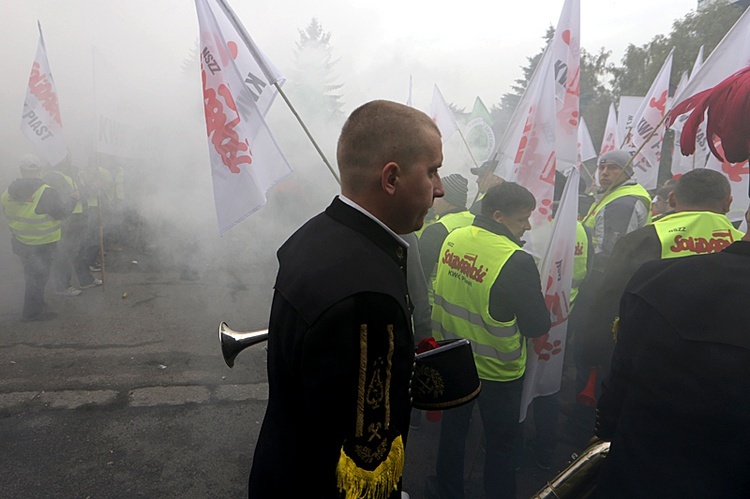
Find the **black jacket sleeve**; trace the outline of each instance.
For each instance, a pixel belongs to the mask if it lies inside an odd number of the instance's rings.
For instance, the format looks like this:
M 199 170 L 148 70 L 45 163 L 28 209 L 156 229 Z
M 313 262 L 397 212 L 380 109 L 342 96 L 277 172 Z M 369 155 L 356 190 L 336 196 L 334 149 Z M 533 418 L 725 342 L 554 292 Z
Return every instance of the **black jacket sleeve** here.
M 35 212 L 40 215 L 44 214 L 48 214 L 53 218 L 57 220 L 62 220 L 72 213 L 73 209 L 75 208 L 76 200 L 73 198 L 69 198 L 67 202 L 63 201 L 57 191 L 53 188 L 47 188 L 42 194 L 40 198 Z
M 420 260 L 425 277 L 429 279 L 440 257 L 440 250 L 444 241 L 448 235 L 448 229 L 441 223 L 435 223 L 426 228 L 422 233 L 419 242 Z
M 511 321 L 515 314 L 520 332 L 525 336 L 532 338 L 542 336 L 548 332 L 551 325 L 550 316 L 541 289 L 541 282 L 539 273 L 531 255 L 522 251 L 516 251 L 508 260 L 502 269 L 490 292 L 490 315 L 496 320 L 503 322 Z

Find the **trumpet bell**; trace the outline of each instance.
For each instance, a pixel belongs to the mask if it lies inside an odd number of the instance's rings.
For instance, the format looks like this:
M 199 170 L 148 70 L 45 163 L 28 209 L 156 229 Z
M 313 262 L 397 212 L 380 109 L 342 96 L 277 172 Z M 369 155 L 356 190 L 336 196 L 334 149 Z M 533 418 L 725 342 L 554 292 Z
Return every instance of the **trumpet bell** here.
M 268 336 L 268 329 L 249 332 L 237 332 L 232 330 L 225 322 L 221 322 L 219 326 L 218 333 L 223 357 L 228 367 L 232 368 L 234 365 L 234 361 L 238 354 L 246 348 L 256 344 L 267 340 Z

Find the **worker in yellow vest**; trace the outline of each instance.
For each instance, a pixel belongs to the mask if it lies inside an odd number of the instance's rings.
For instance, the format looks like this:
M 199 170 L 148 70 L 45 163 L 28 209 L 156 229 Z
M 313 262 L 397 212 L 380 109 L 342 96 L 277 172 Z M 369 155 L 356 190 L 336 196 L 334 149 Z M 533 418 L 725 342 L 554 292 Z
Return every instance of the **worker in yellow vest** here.
M 419 248 L 421 265 L 428 282 L 429 302 L 433 303 L 433 284 L 436 274 L 436 269 L 441 247 L 445 239 L 453 230 L 470 225 L 475 217 L 466 208 L 468 189 L 468 180 L 460 174 L 451 174 L 442 178 L 445 194 L 442 198 L 436 198 L 433 204 L 433 209 L 437 215 L 436 221 L 424 229 L 419 239 Z
M 736 230 L 726 215 L 732 203 L 731 188 L 727 178 L 719 172 L 707 169 L 696 169 L 681 176 L 669 196 L 669 203 L 674 213 L 635 231 L 620 239 L 613 250 L 600 286 L 582 331 L 583 343 L 582 360 L 586 365 L 599 368 L 599 373 L 609 372 L 609 364 L 614 346 L 613 335 L 613 325 L 618 314 L 619 303 L 626 285 L 641 265 L 649 261 L 718 252 L 743 236 L 743 232 Z M 579 380 L 580 386 L 585 380 Z
M 75 206 L 71 215 L 64 220 L 61 225 L 62 235 L 58 247 L 52 274 L 55 294 L 66 296 L 76 296 L 81 294 L 81 290 L 101 285 L 102 281 L 92 275 L 85 258 L 87 229 L 88 225 L 88 207 L 85 199 L 81 196 L 78 171 L 71 163 L 69 156 L 68 158 L 46 173 L 43 178 L 47 184 L 55 188 L 64 200 L 71 198 L 75 200 Z M 73 269 L 78 281 L 79 288 L 74 287 L 71 282 Z
M 496 168 L 499 162 L 491 159 L 484 162 L 478 167 L 471 168 L 470 173 L 476 176 L 475 182 L 477 183 L 478 195 L 476 201 L 471 205 L 469 210 L 472 214 L 477 215 L 482 213 L 481 204 L 482 206 L 482 200 L 490 188 L 503 182 L 505 180 L 495 174 Z
M 469 226 L 457 229 L 448 235 L 441 249 L 435 284 L 435 300 L 433 308 L 433 333 L 437 339 L 467 338 L 471 344 L 482 388 L 478 400 L 486 441 L 484 484 L 486 497 L 516 497 L 516 454 L 514 450 L 520 439 L 519 413 L 526 362 L 526 337 L 538 337 L 548 333 L 550 326 L 550 317 L 542 294 L 539 273 L 531 255 L 523 251 L 521 237 L 530 228 L 529 219 L 536 205 L 533 195 L 523 187 L 513 182 L 505 182 L 489 189 L 482 203 L 482 214 Z M 474 404 L 473 400 L 466 405 L 444 412 L 436 468 L 438 477 L 428 480 L 428 494 L 440 497 L 463 497 L 465 443 Z
M 45 311 L 44 290 L 50 275 L 50 270 L 57 244 L 61 236 L 60 221 L 69 215 L 75 205 L 75 200 L 63 201 L 55 190 L 41 179 L 41 163 L 38 158 L 28 155 L 23 158 L 20 168 L 22 177 L 15 180 L 1 196 L 0 201 L 12 235 L 11 242 L 13 252 L 20 257 L 24 269 L 25 289 L 22 321 L 33 321 L 50 320 L 56 317 L 56 313 Z

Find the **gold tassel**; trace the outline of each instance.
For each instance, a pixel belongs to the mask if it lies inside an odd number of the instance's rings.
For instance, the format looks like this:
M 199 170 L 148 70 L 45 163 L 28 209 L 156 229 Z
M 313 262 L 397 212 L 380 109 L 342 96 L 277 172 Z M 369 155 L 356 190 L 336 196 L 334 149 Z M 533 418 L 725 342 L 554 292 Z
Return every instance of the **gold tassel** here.
M 620 318 L 618 317 L 617 316 L 614 320 L 612 328 L 613 340 L 613 341 L 617 342 L 617 339 L 619 331 L 619 324 Z
M 387 498 L 393 491 L 397 490 L 398 484 L 403 472 L 404 462 L 404 448 L 402 439 L 400 435 L 393 440 L 388 456 L 375 470 L 369 471 L 358 467 L 355 463 L 344 451 L 342 447 L 337 468 L 337 475 L 338 489 L 345 494 L 345 499 L 364 499 Z

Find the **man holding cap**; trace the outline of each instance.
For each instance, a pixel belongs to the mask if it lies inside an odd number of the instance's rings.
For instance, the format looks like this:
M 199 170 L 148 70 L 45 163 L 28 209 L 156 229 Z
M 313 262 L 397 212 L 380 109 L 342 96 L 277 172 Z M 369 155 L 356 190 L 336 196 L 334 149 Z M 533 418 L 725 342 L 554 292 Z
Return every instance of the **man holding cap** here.
M 11 241 L 13 252 L 20 257 L 24 268 L 25 290 L 22 321 L 50 320 L 56 317 L 56 313 L 44 311 L 44 289 L 49 278 L 51 265 L 57 244 L 61 236 L 60 221 L 69 215 L 75 206 L 75 199 L 70 198 L 70 203 L 63 202 L 58 193 L 41 179 L 41 165 L 39 160 L 30 154 L 22 159 L 20 169 L 22 178 L 14 180 L 0 199 L 12 236 Z

